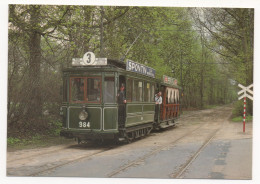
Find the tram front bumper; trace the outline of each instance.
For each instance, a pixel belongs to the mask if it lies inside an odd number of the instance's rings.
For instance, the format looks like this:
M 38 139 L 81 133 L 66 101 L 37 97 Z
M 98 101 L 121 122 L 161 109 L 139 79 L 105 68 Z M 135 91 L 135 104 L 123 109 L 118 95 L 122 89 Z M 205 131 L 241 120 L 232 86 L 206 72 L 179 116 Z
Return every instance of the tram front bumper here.
M 81 140 L 98 140 L 113 139 L 118 135 L 118 131 L 109 132 L 101 131 L 94 131 L 90 130 L 86 131 L 79 131 L 68 129 L 64 129 L 60 131 L 60 136 L 67 138 L 77 138 Z

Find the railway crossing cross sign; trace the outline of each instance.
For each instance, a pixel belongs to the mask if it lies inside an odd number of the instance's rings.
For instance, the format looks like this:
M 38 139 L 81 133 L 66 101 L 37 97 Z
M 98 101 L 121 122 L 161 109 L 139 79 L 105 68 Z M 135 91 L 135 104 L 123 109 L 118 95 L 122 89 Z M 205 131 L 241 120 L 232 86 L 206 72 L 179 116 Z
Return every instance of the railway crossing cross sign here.
M 247 97 L 252 100 L 253 100 L 253 96 L 252 97 L 249 93 L 248 95 L 247 92 L 252 94 L 253 95 L 253 91 L 251 89 L 253 86 L 253 84 L 250 85 L 246 87 L 240 84 L 237 85 L 241 88 L 243 89 L 239 91 L 238 94 L 239 95 L 243 93 L 244 94 L 237 99 L 240 100 L 243 98 L 244 98 L 244 106 L 243 121 L 243 132 L 245 132 L 245 127 L 246 111 L 246 97 Z

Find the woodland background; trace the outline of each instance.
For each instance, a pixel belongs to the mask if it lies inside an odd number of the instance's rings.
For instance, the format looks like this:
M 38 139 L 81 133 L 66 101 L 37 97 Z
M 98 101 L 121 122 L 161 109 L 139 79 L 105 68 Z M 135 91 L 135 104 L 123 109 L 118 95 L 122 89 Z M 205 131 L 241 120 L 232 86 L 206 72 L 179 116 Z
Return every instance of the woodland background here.
M 86 51 L 93 51 L 97 57 L 105 57 L 118 60 L 126 58 L 149 66 L 155 69 L 157 78 L 161 78 L 163 74 L 179 79 L 178 83 L 183 89 L 183 99 L 182 103 L 183 109 L 198 109 L 207 108 L 219 105 L 234 103 L 233 116 L 242 116 L 243 106 L 241 101 L 237 101 L 238 82 L 245 86 L 253 83 L 254 19 L 254 9 L 236 8 L 201 8 L 145 7 L 104 6 L 36 5 L 9 5 L 8 46 L 8 98 L 7 111 L 8 137 L 26 137 L 38 134 L 54 135 L 59 133 L 61 122 L 59 111 L 62 99 L 60 87 L 62 86 L 62 69 L 71 66 L 72 58 L 78 58 L 83 56 Z M 247 107 L 248 114 L 252 115 L 252 104 L 249 100 Z

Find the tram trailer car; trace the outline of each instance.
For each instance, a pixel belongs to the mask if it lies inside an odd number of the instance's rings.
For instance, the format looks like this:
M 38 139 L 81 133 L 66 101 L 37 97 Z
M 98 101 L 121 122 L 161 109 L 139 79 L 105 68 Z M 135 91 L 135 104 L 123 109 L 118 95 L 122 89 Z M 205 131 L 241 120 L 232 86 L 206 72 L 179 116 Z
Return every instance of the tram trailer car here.
M 151 130 L 164 128 L 175 125 L 177 119 L 180 115 L 180 99 L 179 90 L 181 89 L 177 84 L 177 80 L 163 75 L 163 80 L 155 79 L 155 70 L 129 60 L 125 63 L 120 61 L 103 58 L 96 58 L 93 53 L 87 52 L 82 59 L 73 59 L 72 67 L 63 70 L 63 101 L 61 109 L 62 121 L 62 129 L 59 135 L 69 138 L 73 138 L 77 139 L 79 144 L 81 141 L 97 140 L 101 141 L 111 139 L 118 141 L 126 140 L 130 141 L 136 138 L 149 134 Z M 124 106 L 125 112 L 123 115 L 119 113 L 122 104 L 118 104 L 118 98 L 119 90 L 121 85 L 125 85 L 125 95 L 127 102 Z M 154 100 L 155 92 L 162 91 L 162 104 L 157 108 Z

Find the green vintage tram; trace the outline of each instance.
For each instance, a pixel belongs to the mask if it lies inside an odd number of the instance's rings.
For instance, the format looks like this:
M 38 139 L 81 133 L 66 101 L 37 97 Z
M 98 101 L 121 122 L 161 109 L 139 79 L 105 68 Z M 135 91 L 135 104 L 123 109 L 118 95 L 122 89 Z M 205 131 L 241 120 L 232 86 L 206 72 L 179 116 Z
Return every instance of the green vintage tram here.
M 63 121 L 63 128 L 59 135 L 69 138 L 76 138 L 78 142 L 92 140 L 104 140 L 109 139 L 130 141 L 133 139 L 149 134 L 152 129 L 157 129 L 164 128 L 175 125 L 176 120 L 180 115 L 180 97 L 179 92 L 180 88 L 177 84 L 177 80 L 163 75 L 163 80 L 159 80 L 155 78 L 155 70 L 146 66 L 134 62 L 128 59 L 126 63 L 120 61 L 103 58 L 95 58 L 94 53 L 88 52 L 81 58 L 75 58 L 72 63 L 72 67 L 63 70 L 63 101 L 61 109 L 61 113 Z M 127 102 L 123 105 L 125 109 L 124 114 L 119 114 L 122 104 L 118 104 L 119 87 L 125 85 L 125 97 Z M 162 104 L 157 108 L 154 100 L 155 92 L 162 91 Z M 118 118 L 122 115 L 125 118 Z M 156 108 L 159 112 L 155 112 Z

